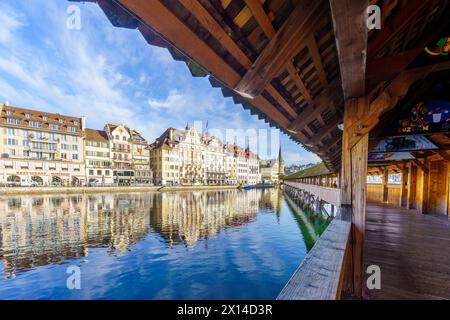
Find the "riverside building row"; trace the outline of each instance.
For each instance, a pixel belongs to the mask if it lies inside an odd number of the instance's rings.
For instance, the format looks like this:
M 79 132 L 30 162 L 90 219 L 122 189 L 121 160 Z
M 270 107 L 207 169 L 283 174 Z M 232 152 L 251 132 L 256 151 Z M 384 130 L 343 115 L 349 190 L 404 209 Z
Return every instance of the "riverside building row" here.
M 0 104 L 0 185 L 43 186 L 59 185 L 70 186 L 90 185 L 172 184 L 256 184 L 262 181 L 259 156 L 246 148 L 242 148 L 234 144 L 227 144 L 207 133 L 201 134 L 194 128 L 187 127 L 183 130 L 169 128 L 150 145 L 139 132 L 127 126 L 107 123 L 102 130 L 86 128 L 84 117 L 76 117 L 44 112 Z

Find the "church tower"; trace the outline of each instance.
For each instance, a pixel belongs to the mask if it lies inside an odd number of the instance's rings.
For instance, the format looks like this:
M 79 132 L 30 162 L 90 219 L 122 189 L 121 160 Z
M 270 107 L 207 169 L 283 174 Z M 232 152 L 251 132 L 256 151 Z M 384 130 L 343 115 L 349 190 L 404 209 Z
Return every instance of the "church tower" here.
M 282 157 L 281 149 L 281 145 L 279 149 L 278 162 L 278 176 L 279 180 L 283 175 L 284 177 L 284 172 L 285 166 L 284 161 Z

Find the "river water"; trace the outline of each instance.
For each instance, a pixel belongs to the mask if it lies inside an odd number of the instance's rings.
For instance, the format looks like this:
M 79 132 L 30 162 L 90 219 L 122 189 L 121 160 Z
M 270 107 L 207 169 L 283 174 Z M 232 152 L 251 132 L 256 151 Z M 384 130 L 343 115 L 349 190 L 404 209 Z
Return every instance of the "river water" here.
M 197 192 L 95 194 L 0 197 L 0 299 L 275 299 L 330 220 L 324 217 L 301 211 L 296 203 L 278 189 L 255 189 L 246 191 L 236 190 Z

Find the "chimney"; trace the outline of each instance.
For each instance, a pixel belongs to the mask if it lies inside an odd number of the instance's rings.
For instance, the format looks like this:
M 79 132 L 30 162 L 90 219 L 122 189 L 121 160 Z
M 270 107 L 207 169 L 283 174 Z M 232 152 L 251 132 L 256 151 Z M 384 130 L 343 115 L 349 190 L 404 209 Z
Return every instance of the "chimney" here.
M 169 128 L 169 140 L 171 140 L 172 142 L 173 138 L 173 128 Z

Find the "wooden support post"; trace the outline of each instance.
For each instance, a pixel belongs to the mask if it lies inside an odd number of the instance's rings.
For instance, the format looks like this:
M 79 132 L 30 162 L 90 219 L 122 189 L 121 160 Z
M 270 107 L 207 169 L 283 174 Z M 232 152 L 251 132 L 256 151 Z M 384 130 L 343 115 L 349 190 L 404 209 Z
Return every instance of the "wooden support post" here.
M 417 166 L 416 166 L 412 163 L 410 163 L 409 177 L 408 196 L 408 204 L 407 208 L 410 209 L 416 209 L 417 207 L 416 203 L 417 185 Z
M 422 164 L 418 173 L 419 182 L 417 186 L 417 208 L 419 212 L 424 214 L 428 212 L 428 203 L 430 178 L 430 169 L 428 161 L 426 159 Z
M 408 193 L 408 184 L 409 171 L 407 165 L 405 164 L 402 170 L 401 177 L 401 192 L 400 203 L 400 207 L 407 207 Z
M 382 198 L 382 202 L 388 202 L 388 181 L 389 171 L 386 167 L 383 169 L 382 186 L 382 194 L 383 194 Z
M 351 217 L 352 225 L 352 230 L 351 253 L 347 262 L 346 273 L 346 282 L 344 286 L 344 290 L 350 290 L 353 295 L 362 296 L 363 278 L 364 274 L 363 265 L 363 253 L 365 228 L 367 180 L 368 134 L 363 135 L 357 143 L 351 146 L 350 141 L 356 133 L 351 130 L 353 122 L 367 108 L 367 100 L 363 98 L 347 100 L 345 104 L 344 121 L 344 129 L 342 143 L 341 191 L 341 198 L 342 210 L 346 212 L 344 217 Z

